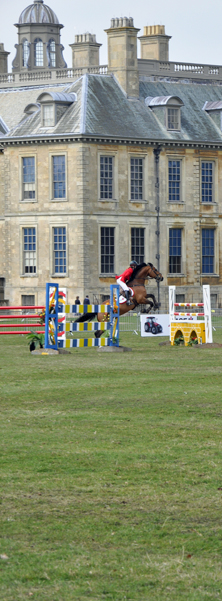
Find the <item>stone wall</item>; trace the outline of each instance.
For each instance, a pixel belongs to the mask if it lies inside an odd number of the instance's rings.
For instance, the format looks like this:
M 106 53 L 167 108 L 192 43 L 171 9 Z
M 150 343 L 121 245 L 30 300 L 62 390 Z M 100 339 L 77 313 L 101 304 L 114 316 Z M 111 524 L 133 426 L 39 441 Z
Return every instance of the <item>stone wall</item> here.
M 115 273 L 119 274 L 125 269 L 131 259 L 130 248 L 130 227 L 140 227 L 145 229 L 145 260 L 156 264 L 156 205 L 153 149 L 139 146 L 84 143 L 55 144 L 6 147 L 4 154 L 0 154 L 0 242 L 1 246 L 0 261 L 0 276 L 6 279 L 5 297 L 15 304 L 21 304 L 21 294 L 34 294 L 36 303 L 44 303 L 46 281 L 59 281 L 60 285 L 68 288 L 68 301 L 72 302 L 77 294 L 82 298 L 87 294 L 91 295 L 109 294 L 109 285 L 115 280 L 100 275 L 100 227 L 115 227 Z M 200 162 L 209 156 L 206 151 L 182 150 L 162 150 L 160 158 L 160 268 L 165 280 L 160 286 L 162 303 L 168 298 L 168 285 L 180 286 L 179 292 L 185 293 L 187 302 L 201 301 L 203 283 L 211 284 L 211 292 L 218 295 L 218 301 L 222 304 L 222 275 L 218 267 L 222 264 L 221 247 L 222 229 L 221 225 L 222 205 L 221 181 L 222 175 L 222 164 L 221 153 L 211 152 L 209 157 L 215 161 L 215 203 L 200 205 Z M 66 277 L 52 277 L 52 229 L 56 226 L 67 226 L 67 246 L 68 268 Z M 201 278 L 201 226 L 216 228 L 216 276 Z M 66 154 L 67 174 L 67 199 L 52 201 L 50 180 L 52 176 L 50 164 L 53 154 Z M 170 277 L 168 271 L 168 242 L 169 228 L 176 226 L 183 229 L 183 271 L 181 276 Z M 37 274 L 22 276 L 22 231 L 23 227 L 37 227 Z M 21 201 L 21 158 L 26 156 L 35 156 L 37 177 L 36 201 Z M 99 163 L 101 154 L 114 156 L 114 199 L 101 201 L 99 193 Z M 130 160 L 131 156 L 144 158 L 144 197 L 142 202 L 130 202 Z M 176 158 L 182 160 L 182 203 L 168 202 L 168 158 Z M 149 281 L 149 289 L 156 292 L 156 282 Z

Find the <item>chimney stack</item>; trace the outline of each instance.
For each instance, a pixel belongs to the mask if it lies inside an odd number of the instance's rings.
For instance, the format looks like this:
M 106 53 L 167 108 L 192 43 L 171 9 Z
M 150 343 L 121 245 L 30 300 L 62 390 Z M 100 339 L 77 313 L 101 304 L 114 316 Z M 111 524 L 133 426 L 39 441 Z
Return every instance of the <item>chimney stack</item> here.
M 75 36 L 75 42 L 69 46 L 72 48 L 72 65 L 73 69 L 84 67 L 92 67 L 99 66 L 99 48 L 102 45 L 96 42 L 96 36 L 87 32 L 87 33 Z
M 139 29 L 134 28 L 134 23 L 132 18 L 123 17 L 125 18 L 116 18 L 111 19 L 111 24 L 110 29 L 105 30 L 108 37 L 108 72 L 113 73 L 121 86 L 129 97 L 139 97 L 139 78 L 137 56 L 137 36 Z
M 4 44 L 2 43 L 0 43 L 0 74 L 7 73 L 8 73 L 8 56 L 10 53 L 4 50 Z
M 153 26 L 148 26 L 144 27 L 144 31 L 143 36 L 140 37 L 141 49 L 141 59 L 145 59 L 163 61 L 169 62 L 169 41 L 172 37 L 165 34 L 165 26 L 161 25 L 155 25 Z

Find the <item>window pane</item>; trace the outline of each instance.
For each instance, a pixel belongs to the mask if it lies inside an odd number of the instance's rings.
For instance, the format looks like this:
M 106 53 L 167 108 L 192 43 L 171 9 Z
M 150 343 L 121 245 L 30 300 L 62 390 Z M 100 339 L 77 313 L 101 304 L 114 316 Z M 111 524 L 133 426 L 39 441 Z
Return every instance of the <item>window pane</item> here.
M 113 197 L 113 157 L 101 156 L 100 159 L 100 198 L 103 199 L 112 199 Z
M 35 306 L 35 296 L 33 295 L 22 295 L 21 298 L 21 305 L 24 306 Z
M 142 228 L 131 228 L 131 260 L 136 260 L 139 264 L 143 262 L 144 262 L 145 253 L 144 248 L 144 234 L 145 230 Z
M 52 67 L 56 67 L 56 47 L 55 42 L 52 38 L 51 40 L 50 38 L 48 46 L 49 54 L 49 66 Z
M 65 170 L 65 156 L 57 156 L 53 157 L 53 196 L 55 199 L 60 198 L 65 198 L 66 196 L 66 191 Z
M 36 273 L 36 229 L 34 228 L 24 228 L 23 231 L 23 273 L 26 274 Z
M 30 54 L 29 48 L 29 44 L 28 40 L 24 40 L 22 48 L 22 63 L 23 67 L 27 67 L 28 66 L 29 52 Z
M 43 43 L 41 39 L 40 38 L 36 38 L 34 42 L 34 65 L 42 67 L 44 63 L 43 62 Z
M 141 158 L 131 158 L 131 187 L 130 196 L 131 200 L 142 200 L 143 198 L 143 159 Z
M 110 227 L 102 227 L 101 230 L 101 273 L 114 273 L 114 229 L 116 228 Z
M 66 273 L 66 228 L 64 227 L 57 227 L 53 228 L 53 250 L 54 262 L 53 269 L 55 274 L 62 274 Z
M 213 163 L 211 162 L 202 162 L 201 168 L 202 184 L 202 202 L 212 202 L 213 200 Z
M 202 229 L 202 273 L 209 274 L 215 273 L 214 272 L 214 230 L 212 229 Z
M 175 202 L 179 202 L 180 200 L 180 177 L 181 165 L 181 161 L 172 161 L 170 160 L 168 164 L 169 189 L 169 201 Z
M 174 228 L 176 229 L 170 229 L 169 232 L 169 273 L 175 273 L 173 274 L 181 273 L 181 248 L 182 234 L 182 230 L 180 229 Z
M 53 127 L 55 123 L 54 122 L 54 106 L 52 105 L 47 105 L 43 106 L 43 127 Z
M 23 198 L 24 200 L 29 199 L 35 199 L 35 158 L 33 157 L 26 157 L 22 159 L 22 166 L 23 174 L 22 172 L 23 188 Z
M 179 130 L 180 128 L 180 109 L 176 108 L 169 108 L 167 109 L 168 123 L 168 129 L 171 130 Z

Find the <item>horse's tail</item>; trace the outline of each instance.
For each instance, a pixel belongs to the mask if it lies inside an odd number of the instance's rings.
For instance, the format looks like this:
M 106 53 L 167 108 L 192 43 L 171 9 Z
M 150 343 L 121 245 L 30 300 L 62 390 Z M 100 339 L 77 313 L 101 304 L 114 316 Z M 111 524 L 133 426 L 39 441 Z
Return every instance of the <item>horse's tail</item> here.
M 94 318 L 96 317 L 97 313 L 95 312 L 90 312 L 92 313 L 88 312 L 90 313 L 86 313 L 77 318 L 74 323 L 78 323 L 83 322 L 90 321 Z

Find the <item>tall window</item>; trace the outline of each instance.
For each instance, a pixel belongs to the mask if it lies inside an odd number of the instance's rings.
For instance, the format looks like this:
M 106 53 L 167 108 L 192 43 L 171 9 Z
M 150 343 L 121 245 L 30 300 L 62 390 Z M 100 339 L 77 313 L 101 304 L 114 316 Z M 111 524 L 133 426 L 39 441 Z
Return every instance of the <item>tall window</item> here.
M 54 227 L 53 230 L 53 274 L 65 274 L 66 272 L 66 227 Z
M 47 104 L 42 106 L 43 126 L 44 127 L 53 127 L 55 124 L 54 112 L 54 108 L 53 104 Z
M 30 52 L 29 48 L 29 44 L 28 40 L 24 40 L 23 42 L 22 49 L 22 65 L 23 67 L 27 67 L 28 65 L 28 61 Z
M 61 198 L 65 198 L 66 196 L 66 183 L 65 162 L 65 157 L 66 156 L 63 155 L 59 156 L 54 156 L 53 159 L 53 198 L 56 199 Z
M 113 197 L 113 157 L 105 156 L 100 156 L 100 198 L 103 199 L 112 199 Z
M 172 274 L 177 274 L 181 273 L 182 267 L 181 263 L 182 253 L 181 242 L 182 244 L 182 229 L 176 228 L 174 228 L 169 230 L 169 273 Z
M 212 202 L 213 200 L 213 162 L 205 161 L 204 160 L 201 164 L 201 186 L 202 202 Z
M 212 229 L 202 229 L 202 273 L 207 274 L 213 274 L 214 272 L 214 230 Z
M 144 262 L 144 232 L 145 232 L 144 228 L 131 228 L 131 260 L 136 260 L 139 264 L 143 262 Z
M 44 63 L 43 58 L 43 43 L 41 39 L 40 38 L 36 38 L 34 41 L 34 65 L 38 67 L 43 67 Z
M 114 273 L 114 254 L 115 250 L 114 243 L 114 233 L 115 227 L 101 227 L 101 273 Z
M 168 108 L 167 111 L 167 129 L 170 130 L 180 130 L 180 109 L 178 108 Z
M 23 200 L 31 200 L 35 199 L 35 157 L 24 157 L 22 160 L 22 196 Z
M 23 228 L 23 274 L 36 274 L 36 228 Z
M 55 41 L 52 39 L 50 39 L 48 44 L 49 60 L 49 66 L 52 67 L 56 67 L 56 48 Z
M 131 158 L 130 164 L 131 170 L 131 183 L 130 181 L 131 189 L 131 200 L 142 200 L 143 198 L 143 159 L 141 158 Z
M 176 202 L 180 202 L 181 198 L 180 190 L 181 184 L 181 161 L 179 160 L 169 160 L 168 167 L 168 174 L 169 196 L 169 201 Z

